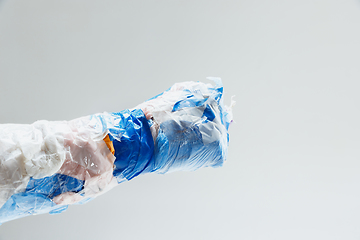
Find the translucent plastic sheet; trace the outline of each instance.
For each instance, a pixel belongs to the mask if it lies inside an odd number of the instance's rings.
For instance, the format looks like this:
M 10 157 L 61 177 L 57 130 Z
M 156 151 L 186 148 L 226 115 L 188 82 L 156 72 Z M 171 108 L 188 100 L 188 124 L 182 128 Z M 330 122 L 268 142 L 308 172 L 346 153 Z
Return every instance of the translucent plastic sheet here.
M 228 128 L 232 120 L 231 109 L 223 105 L 223 89 L 221 80 L 217 78 L 209 78 L 215 82 L 216 86 L 199 82 L 186 82 L 176 84 L 166 91 L 132 109 L 111 113 L 96 114 L 69 121 L 38 121 L 30 125 L 16 124 L 0 124 L 0 224 L 18 218 L 34 214 L 48 213 L 53 214 L 66 210 L 69 204 L 82 204 L 107 191 L 121 182 L 130 180 L 141 174 L 155 172 L 160 174 L 180 170 L 192 171 L 204 167 L 220 167 L 226 158 L 229 139 Z

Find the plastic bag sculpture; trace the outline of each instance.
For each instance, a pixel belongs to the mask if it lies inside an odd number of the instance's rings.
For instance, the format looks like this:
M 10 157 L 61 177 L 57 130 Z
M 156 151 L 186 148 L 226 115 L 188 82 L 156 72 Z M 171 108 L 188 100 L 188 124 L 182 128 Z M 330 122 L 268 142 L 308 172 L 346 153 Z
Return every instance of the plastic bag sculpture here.
M 166 91 L 132 109 L 111 113 L 96 114 L 68 121 L 38 121 L 32 124 L 0 124 L 0 224 L 11 220 L 30 215 L 45 213 L 55 214 L 66 210 L 69 204 L 82 204 L 107 191 L 122 182 L 130 180 L 141 174 L 150 173 L 166 173 L 179 170 L 194 170 L 204 167 L 220 167 L 226 159 L 229 138 L 228 131 L 229 125 L 232 120 L 231 109 L 223 105 L 223 88 L 220 78 L 209 78 L 215 82 L 217 86 L 196 82 L 186 82 L 176 84 Z

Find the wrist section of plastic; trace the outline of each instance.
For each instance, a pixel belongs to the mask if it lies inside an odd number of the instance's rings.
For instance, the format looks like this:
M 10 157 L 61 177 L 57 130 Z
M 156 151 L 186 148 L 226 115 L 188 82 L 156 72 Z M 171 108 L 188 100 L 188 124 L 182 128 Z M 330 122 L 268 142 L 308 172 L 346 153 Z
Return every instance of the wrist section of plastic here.
M 76 196 L 77 201 L 71 202 L 79 204 L 86 202 L 114 186 L 112 179 L 119 183 L 123 181 L 130 180 L 141 173 L 145 168 L 151 159 L 153 154 L 154 144 L 149 125 L 144 113 L 140 109 L 126 110 L 116 113 L 107 113 L 91 115 L 85 120 L 78 121 L 78 122 L 87 124 L 93 131 L 90 138 L 94 141 L 94 146 L 83 145 L 85 141 L 90 140 L 79 133 L 84 140 L 79 142 L 75 138 L 69 147 L 70 160 L 65 160 L 61 168 L 55 174 L 41 178 L 36 178 L 30 177 L 24 190 L 14 194 L 5 202 L 0 209 L 0 223 L 30 215 L 45 213 L 49 212 L 51 214 L 59 213 L 67 209 L 68 204 L 56 204 L 53 198 L 58 198 L 63 195 L 67 198 Z M 112 154 L 109 149 L 105 148 L 104 136 L 109 137 L 115 150 L 114 155 L 115 161 L 111 163 L 111 178 L 104 183 L 104 166 L 104 160 L 97 156 L 91 151 L 98 152 L 101 145 L 102 151 L 106 150 L 105 155 Z M 80 151 L 87 148 L 91 149 L 90 153 Z M 75 152 L 76 148 L 81 152 Z M 101 185 L 97 183 L 103 181 Z

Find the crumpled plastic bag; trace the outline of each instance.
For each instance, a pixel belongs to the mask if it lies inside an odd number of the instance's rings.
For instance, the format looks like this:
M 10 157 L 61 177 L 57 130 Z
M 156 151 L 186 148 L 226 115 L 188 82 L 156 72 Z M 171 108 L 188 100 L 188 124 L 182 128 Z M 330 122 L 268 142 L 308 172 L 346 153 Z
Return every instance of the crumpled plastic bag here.
M 223 106 L 223 88 L 220 78 L 208 78 L 216 82 L 215 86 L 199 82 L 189 82 L 177 83 L 164 92 L 133 108 L 119 112 L 96 114 L 68 121 L 38 121 L 30 125 L 22 124 L 0 124 L 0 224 L 15 219 L 30 215 L 45 213 L 55 214 L 66 210 L 69 204 L 82 204 L 109 190 L 123 181 L 127 181 L 139 175 L 152 172 L 161 174 L 181 170 L 192 171 L 204 167 L 220 167 L 226 159 L 229 140 L 228 128 L 232 120 L 231 107 Z

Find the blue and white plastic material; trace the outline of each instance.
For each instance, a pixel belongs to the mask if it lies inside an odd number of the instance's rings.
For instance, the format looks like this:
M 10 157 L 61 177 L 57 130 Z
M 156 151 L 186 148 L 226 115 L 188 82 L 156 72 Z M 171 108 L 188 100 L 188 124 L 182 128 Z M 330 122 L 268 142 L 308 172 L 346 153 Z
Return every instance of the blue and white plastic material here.
M 231 108 L 223 105 L 223 88 L 220 78 L 210 78 L 216 85 L 193 82 L 178 83 L 166 91 L 132 109 L 114 113 L 95 114 L 70 121 L 51 122 L 47 121 L 38 121 L 30 125 L 14 124 L 0 124 L 0 224 L 15 219 L 30 215 L 45 213 L 55 214 L 66 210 L 69 204 L 82 204 L 109 190 L 123 181 L 127 181 L 141 174 L 154 172 L 161 174 L 179 170 L 191 171 L 204 167 L 220 167 L 226 159 L 229 138 L 228 131 L 229 125 L 232 120 Z

